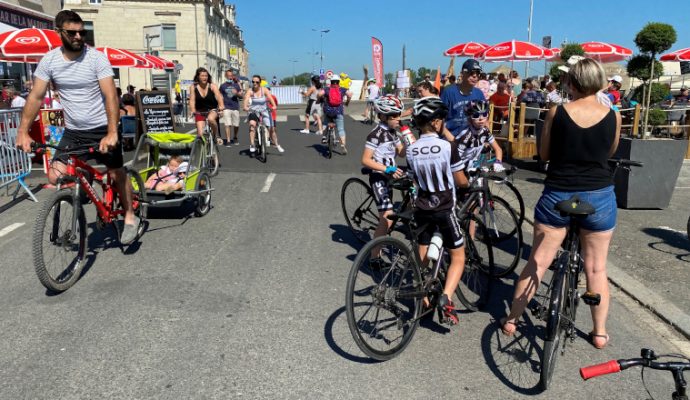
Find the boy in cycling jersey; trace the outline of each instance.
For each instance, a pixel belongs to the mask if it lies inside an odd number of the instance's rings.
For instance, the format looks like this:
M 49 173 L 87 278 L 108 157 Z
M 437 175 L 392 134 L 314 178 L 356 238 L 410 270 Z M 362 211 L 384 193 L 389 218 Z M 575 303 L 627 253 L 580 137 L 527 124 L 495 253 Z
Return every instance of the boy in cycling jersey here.
M 396 133 L 400 125 L 400 120 L 404 105 L 398 98 L 392 95 L 388 95 L 376 99 L 373 105 L 380 121 L 367 137 L 361 161 L 364 166 L 372 170 L 369 176 L 369 181 L 379 213 L 379 223 L 374 233 L 374 238 L 387 234 L 392 222 L 385 217 L 392 214 L 393 205 L 391 189 L 389 183 L 390 178 L 401 178 L 405 173 L 397 167 L 395 157 L 404 155 L 404 148 Z M 383 260 L 377 257 L 370 261 L 371 268 L 381 268 Z
M 420 138 L 406 149 L 407 162 L 418 186 L 418 195 L 416 201 L 415 219 L 419 226 L 427 226 L 418 236 L 419 254 L 423 266 L 428 263 L 427 253 L 433 234 L 438 231 L 443 236 L 443 246 L 449 251 L 451 259 L 442 295 L 438 304 L 446 320 L 454 325 L 458 323 L 458 318 L 455 312 L 455 306 L 450 299 L 458 285 L 464 269 L 465 259 L 464 243 L 458 218 L 454 211 L 456 199 L 456 186 L 463 188 L 469 187 L 469 183 L 462 169 L 460 157 L 455 144 L 442 138 L 445 122 L 448 112 L 446 105 L 437 97 L 426 97 L 414 102 L 413 117 L 416 125 L 420 130 Z
M 470 124 L 456 136 L 455 141 L 458 153 L 461 159 L 461 165 L 463 170 L 468 174 L 479 167 L 476 163 L 478 162 L 482 154 L 486 154 L 492 149 L 496 157 L 492 167 L 495 172 L 501 172 L 505 170 L 502 164 L 502 150 L 487 126 L 489 107 L 489 103 L 485 101 L 474 101 L 468 103 L 465 109 L 465 113 L 470 121 Z

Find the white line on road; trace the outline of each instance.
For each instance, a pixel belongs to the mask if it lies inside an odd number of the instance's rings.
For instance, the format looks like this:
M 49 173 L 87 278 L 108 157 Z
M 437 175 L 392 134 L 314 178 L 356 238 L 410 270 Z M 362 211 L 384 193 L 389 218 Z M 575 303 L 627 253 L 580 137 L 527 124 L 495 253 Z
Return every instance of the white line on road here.
M 690 186 L 676 186 L 675 189 L 690 189 Z
M 265 193 L 269 192 L 271 186 L 276 176 L 276 174 L 275 173 L 271 173 L 267 176 L 266 181 L 262 189 L 261 188 L 261 193 Z
M 0 237 L 2 237 L 8 234 L 18 228 L 26 224 L 22 222 L 23 223 L 14 223 L 1 230 L 0 231 Z
M 686 233 L 687 232 L 680 231 L 670 227 L 666 226 L 659 226 L 659 229 L 670 231 L 675 233 L 679 233 L 685 235 Z

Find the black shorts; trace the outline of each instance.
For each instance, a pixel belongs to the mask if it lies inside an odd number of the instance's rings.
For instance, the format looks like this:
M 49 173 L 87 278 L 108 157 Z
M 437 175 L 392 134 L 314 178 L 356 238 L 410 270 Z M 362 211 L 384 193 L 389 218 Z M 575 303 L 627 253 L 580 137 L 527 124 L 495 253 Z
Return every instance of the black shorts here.
M 73 130 L 66 128 L 62 138 L 59 143 L 60 147 L 82 148 L 87 147 L 95 147 L 96 151 L 90 154 L 86 154 L 79 157 L 82 160 L 86 161 L 94 158 L 98 163 L 103 164 L 109 169 L 117 169 L 123 167 L 123 154 L 121 134 L 118 133 L 118 141 L 115 147 L 109 153 L 103 154 L 97 151 L 101 140 L 107 135 L 107 125 L 89 130 Z M 54 159 L 67 163 L 69 157 L 70 156 L 57 149 Z
M 429 245 L 434 232 L 439 231 L 443 238 L 444 247 L 448 249 L 456 249 L 462 247 L 464 243 L 459 221 L 453 209 L 448 210 L 434 211 L 419 210 L 415 212 L 415 220 L 420 227 L 426 225 L 426 228 L 419 234 L 418 241 L 420 245 Z
M 378 211 L 381 212 L 394 209 L 392 199 L 393 194 L 389 182 L 388 176 L 381 173 L 373 172 L 369 174 L 369 181 L 377 207 Z
M 306 108 L 305 113 L 307 116 L 311 115 L 311 112 L 312 106 L 315 101 L 314 99 L 309 99 Z

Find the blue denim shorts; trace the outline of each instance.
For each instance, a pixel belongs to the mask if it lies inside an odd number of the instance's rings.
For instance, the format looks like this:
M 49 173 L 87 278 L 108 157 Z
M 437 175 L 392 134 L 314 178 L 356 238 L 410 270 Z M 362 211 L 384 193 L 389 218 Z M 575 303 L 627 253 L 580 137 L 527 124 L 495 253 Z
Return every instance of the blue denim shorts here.
M 609 186 L 601 189 L 590 191 L 564 191 L 552 189 L 546 187 L 543 192 L 536 206 L 534 215 L 535 221 L 545 225 L 556 227 L 568 227 L 571 217 L 561 216 L 560 212 L 554 209 L 555 205 L 561 201 L 570 199 L 573 195 L 578 194 L 581 200 L 590 204 L 594 207 L 595 213 L 584 218 L 580 223 L 580 227 L 587 230 L 598 232 L 611 230 L 615 228 L 617 215 L 617 207 L 614 186 Z

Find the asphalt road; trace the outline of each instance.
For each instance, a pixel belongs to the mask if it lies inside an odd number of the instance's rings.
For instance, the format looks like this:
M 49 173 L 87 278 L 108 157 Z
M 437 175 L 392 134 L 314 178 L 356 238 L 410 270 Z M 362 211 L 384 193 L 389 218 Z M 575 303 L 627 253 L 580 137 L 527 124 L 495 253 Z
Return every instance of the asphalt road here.
M 641 347 L 654 347 L 658 352 L 690 352 L 688 343 L 624 295 L 614 289 L 609 328 L 612 343 L 604 350 L 596 350 L 583 339 L 577 339 L 559 361 L 554 387 L 544 394 L 537 390 L 542 329 L 527 314 L 518 334 L 513 340 L 501 336 L 494 321 L 504 315 L 512 290 L 511 278 L 497 283 L 487 312 L 461 313 L 459 326 L 449 328 L 425 321 L 404 353 L 389 362 L 376 363 L 364 357 L 350 336 L 344 312 L 346 279 L 358 246 L 348 231 L 340 209 L 340 187 L 347 177 L 358 175 L 360 154 L 368 127 L 347 119 L 350 154 L 327 160 L 321 154 L 318 137 L 298 134 L 303 125 L 294 115 L 278 126 L 285 154 L 271 149 L 266 165 L 248 157 L 245 146 L 221 148 L 222 166 L 220 175 L 213 179 L 213 208 L 205 218 L 190 218 L 185 210 L 152 213 L 148 229 L 140 243 L 123 255 L 110 231 L 90 231 L 91 265 L 76 286 L 57 296 L 47 295 L 33 272 L 30 248 L 31 233 L 38 205 L 27 200 L 1 208 L 0 228 L 17 227 L 0 234 L 0 265 L 7 273 L 0 296 L 0 398 L 5 399 L 149 399 L 207 398 L 296 399 L 426 398 L 521 399 L 645 398 L 644 390 L 637 370 L 582 383 L 577 368 L 611 359 L 637 356 Z M 658 399 L 670 397 L 670 377 L 656 372 L 645 373 L 652 393 Z M 592 328 L 587 309 L 581 307 L 577 325 L 582 333 Z M 47 198 L 47 189 L 37 192 L 40 200 Z M 532 242 L 526 225 L 526 242 Z M 88 219 L 93 230 L 93 210 Z

